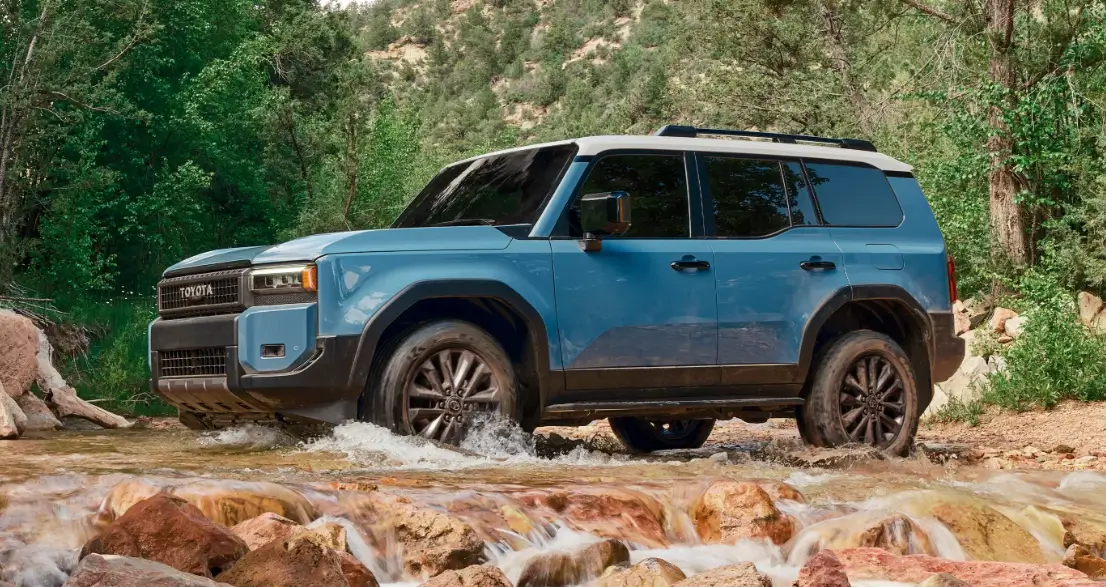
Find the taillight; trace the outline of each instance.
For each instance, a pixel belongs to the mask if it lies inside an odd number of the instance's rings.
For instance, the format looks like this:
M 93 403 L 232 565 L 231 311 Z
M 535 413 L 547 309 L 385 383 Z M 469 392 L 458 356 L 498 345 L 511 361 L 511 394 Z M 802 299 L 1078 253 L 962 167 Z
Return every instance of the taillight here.
M 957 289 L 956 271 L 954 259 L 950 256 L 947 255 L 947 265 L 948 283 L 950 299 L 950 303 L 954 303 L 958 300 Z

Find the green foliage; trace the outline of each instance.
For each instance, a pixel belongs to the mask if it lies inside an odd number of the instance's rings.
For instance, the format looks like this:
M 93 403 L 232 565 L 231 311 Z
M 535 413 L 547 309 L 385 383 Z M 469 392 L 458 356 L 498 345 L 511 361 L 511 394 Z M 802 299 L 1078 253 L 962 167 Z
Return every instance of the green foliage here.
M 956 397 L 950 397 L 947 402 L 930 417 L 930 421 L 940 423 L 965 423 L 970 426 L 974 427 L 979 425 L 981 417 L 985 411 L 985 407 L 982 401 L 978 400 L 964 401 Z

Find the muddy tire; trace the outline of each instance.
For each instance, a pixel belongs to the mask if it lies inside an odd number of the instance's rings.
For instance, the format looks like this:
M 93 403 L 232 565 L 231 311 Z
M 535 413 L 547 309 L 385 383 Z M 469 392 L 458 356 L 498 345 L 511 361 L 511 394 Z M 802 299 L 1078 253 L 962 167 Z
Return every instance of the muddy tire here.
M 460 443 L 467 427 L 480 412 L 496 412 L 516 422 L 520 420 L 517 378 L 508 355 L 494 337 L 473 324 L 458 320 L 441 320 L 415 326 L 399 336 L 388 348 L 372 390 L 367 416 L 376 423 L 401 434 L 416 435 L 451 444 Z
M 830 447 L 859 443 L 874 446 L 892 455 L 906 455 L 912 447 L 919 420 L 917 384 L 914 370 L 907 355 L 897 343 L 885 335 L 870 330 L 859 330 L 844 335 L 831 342 L 817 363 L 812 385 L 799 419 L 812 445 Z
M 617 417 L 608 419 L 613 432 L 620 442 L 633 452 L 644 453 L 668 449 L 688 449 L 699 448 L 704 444 L 711 433 L 715 423 L 714 419 L 675 421 L 663 421 L 632 417 Z

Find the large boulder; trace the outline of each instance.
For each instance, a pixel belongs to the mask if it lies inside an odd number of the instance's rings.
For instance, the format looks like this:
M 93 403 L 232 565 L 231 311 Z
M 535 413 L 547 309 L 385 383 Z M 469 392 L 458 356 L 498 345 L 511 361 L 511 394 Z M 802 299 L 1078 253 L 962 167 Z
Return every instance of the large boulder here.
M 0 383 L 0 440 L 11 439 L 16 439 L 20 437 L 24 431 L 27 425 L 27 419 L 25 415 L 14 399 L 4 392 L 4 387 Z
M 801 569 L 794 587 L 851 587 L 843 565 L 831 551 L 822 551 L 810 559 Z
M 554 510 L 563 521 L 574 529 L 607 538 L 628 540 L 652 547 L 663 547 L 668 545 L 664 523 L 664 506 L 652 496 L 632 490 L 609 487 L 574 487 L 546 495 L 532 495 L 522 501 L 529 506 L 544 506 Z
M 895 554 L 903 555 L 912 554 L 924 554 L 937 555 L 936 551 L 924 530 L 908 517 L 901 514 L 895 514 L 868 526 L 859 533 L 856 538 L 856 546 L 879 548 Z
M 898 556 L 879 549 L 869 548 L 834 551 L 835 555 L 842 564 L 851 580 L 891 581 L 910 584 L 920 583 L 939 573 L 946 573 L 975 587 L 1092 587 L 1097 584 L 1083 573 L 1061 565 L 978 561 L 954 561 L 922 555 Z
M 753 563 L 747 562 L 738 564 L 720 567 L 693 576 L 675 584 L 675 587 L 772 587 L 772 581 L 768 576 L 758 571 Z
M 447 571 L 424 583 L 419 587 L 512 587 L 510 582 L 499 568 L 489 565 L 474 565 L 458 571 L 453 570 Z
M 245 555 L 232 567 L 216 576 L 215 580 L 239 587 L 349 587 L 349 582 L 342 571 L 341 559 L 338 553 L 321 544 L 317 536 L 305 533 L 283 540 L 271 542 Z
M 65 587 L 226 587 L 225 583 L 217 583 L 211 579 L 183 572 L 174 568 L 154 561 L 122 556 L 92 554 L 82 560 L 74 573 L 65 584 Z
M 247 545 L 229 530 L 206 519 L 201 511 L 183 499 L 165 494 L 157 494 L 134 505 L 83 546 L 80 555 L 82 559 L 92 554 L 107 554 L 142 558 L 162 563 L 182 571 L 206 577 L 213 577 L 228 568 L 249 551 Z
M 352 503 L 344 503 L 345 515 L 371 534 L 379 544 L 394 544 L 402 547 L 405 569 L 412 577 L 432 577 L 448 570 L 457 570 L 485 562 L 484 543 L 472 526 L 457 517 L 441 511 L 415 505 L 403 498 L 379 494 L 359 494 Z
M 784 544 L 791 538 L 795 530 L 795 521 L 777 509 L 768 493 L 754 482 L 719 481 L 710 485 L 704 493 L 691 505 L 691 517 L 699 536 L 704 542 L 731 544 L 743 539 L 766 539 L 778 544 Z
M 0 383 L 9 396 L 16 397 L 28 392 L 35 380 L 38 373 L 38 330 L 30 319 L 10 311 L 0 311 Z
M 1066 551 L 1063 563 L 1067 567 L 1083 572 L 1093 579 L 1106 579 L 1106 560 L 1104 560 L 1092 552 L 1087 547 L 1077 544 L 1072 544 Z
M 1080 320 L 1086 327 L 1091 328 L 1098 327 L 1100 322 L 1098 318 L 1104 306 L 1103 300 L 1097 296 L 1085 291 L 1079 293 L 1077 298 Z
M 932 517 L 948 528 L 957 539 L 966 554 L 972 559 L 1004 562 L 1041 563 L 1046 562 L 1039 543 L 1031 534 L 1008 517 L 983 502 L 966 496 L 935 491 L 921 491 L 915 493 L 911 499 L 903 503 L 903 509 L 914 518 Z
M 282 540 L 301 533 L 315 533 L 323 543 L 330 548 L 339 551 L 347 551 L 347 544 L 346 529 L 338 523 L 326 522 L 321 519 L 305 527 L 292 520 L 271 512 L 267 512 L 233 526 L 230 531 L 243 540 L 252 551 L 275 540 Z
M 897 554 L 926 554 L 935 555 L 936 551 L 930 539 L 923 529 L 908 517 L 902 514 L 894 514 L 881 518 L 873 512 L 859 512 L 854 514 L 829 519 L 804 529 L 793 543 L 791 550 L 793 559 L 829 550 L 863 547 L 875 547 Z
M 518 587 L 566 587 L 583 583 L 598 578 L 609 567 L 630 562 L 629 551 L 625 544 L 616 540 L 605 540 L 571 552 L 548 552 L 540 554 L 530 559 L 523 568 L 518 583 Z
M 47 405 L 33 393 L 25 393 L 14 398 L 15 402 L 27 417 L 26 431 L 60 430 L 64 426 L 51 411 Z
M 993 369 L 984 357 L 972 355 L 965 358 L 956 372 L 951 378 L 941 384 L 942 391 L 950 398 L 955 398 L 964 402 L 971 401 L 978 398 L 988 375 Z
M 686 579 L 686 575 L 676 566 L 661 559 L 655 558 L 648 558 L 630 567 L 625 568 L 611 567 L 596 583 L 596 587 L 669 587 Z
M 364 564 L 351 554 L 345 551 L 335 550 L 334 552 L 338 555 L 339 559 L 340 570 L 347 581 L 349 587 L 379 587 L 379 584 L 373 574 Z
M 1000 335 L 1006 333 L 1006 325 L 1007 321 L 1018 316 L 1016 312 L 1007 308 L 999 307 L 994 310 L 994 311 L 988 324 L 990 329 L 995 333 Z

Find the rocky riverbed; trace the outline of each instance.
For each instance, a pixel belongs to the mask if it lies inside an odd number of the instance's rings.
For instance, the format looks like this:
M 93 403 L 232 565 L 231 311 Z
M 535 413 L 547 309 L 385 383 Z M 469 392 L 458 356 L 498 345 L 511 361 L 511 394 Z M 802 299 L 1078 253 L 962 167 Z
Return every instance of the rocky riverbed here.
M 368 424 L 343 424 L 326 437 L 304 441 L 261 427 L 200 434 L 155 421 L 142 430 L 36 432 L 18 441 L 0 442 L 0 581 L 22 586 L 109 586 L 400 585 L 442 587 L 543 587 L 782 586 L 1087 585 L 1106 573 L 1106 476 L 1045 448 L 1038 457 L 1004 456 L 1014 448 L 996 447 L 997 457 L 974 445 L 950 445 L 928 437 L 914 458 L 888 461 L 866 450 L 815 452 L 802 449 L 785 424 L 721 423 L 708 448 L 640 457 L 622 454 L 602 424 L 580 429 L 544 429 L 536 439 L 493 421 L 486 423 L 457 450 L 395 436 Z M 1002 458 L 1010 470 L 986 464 Z

